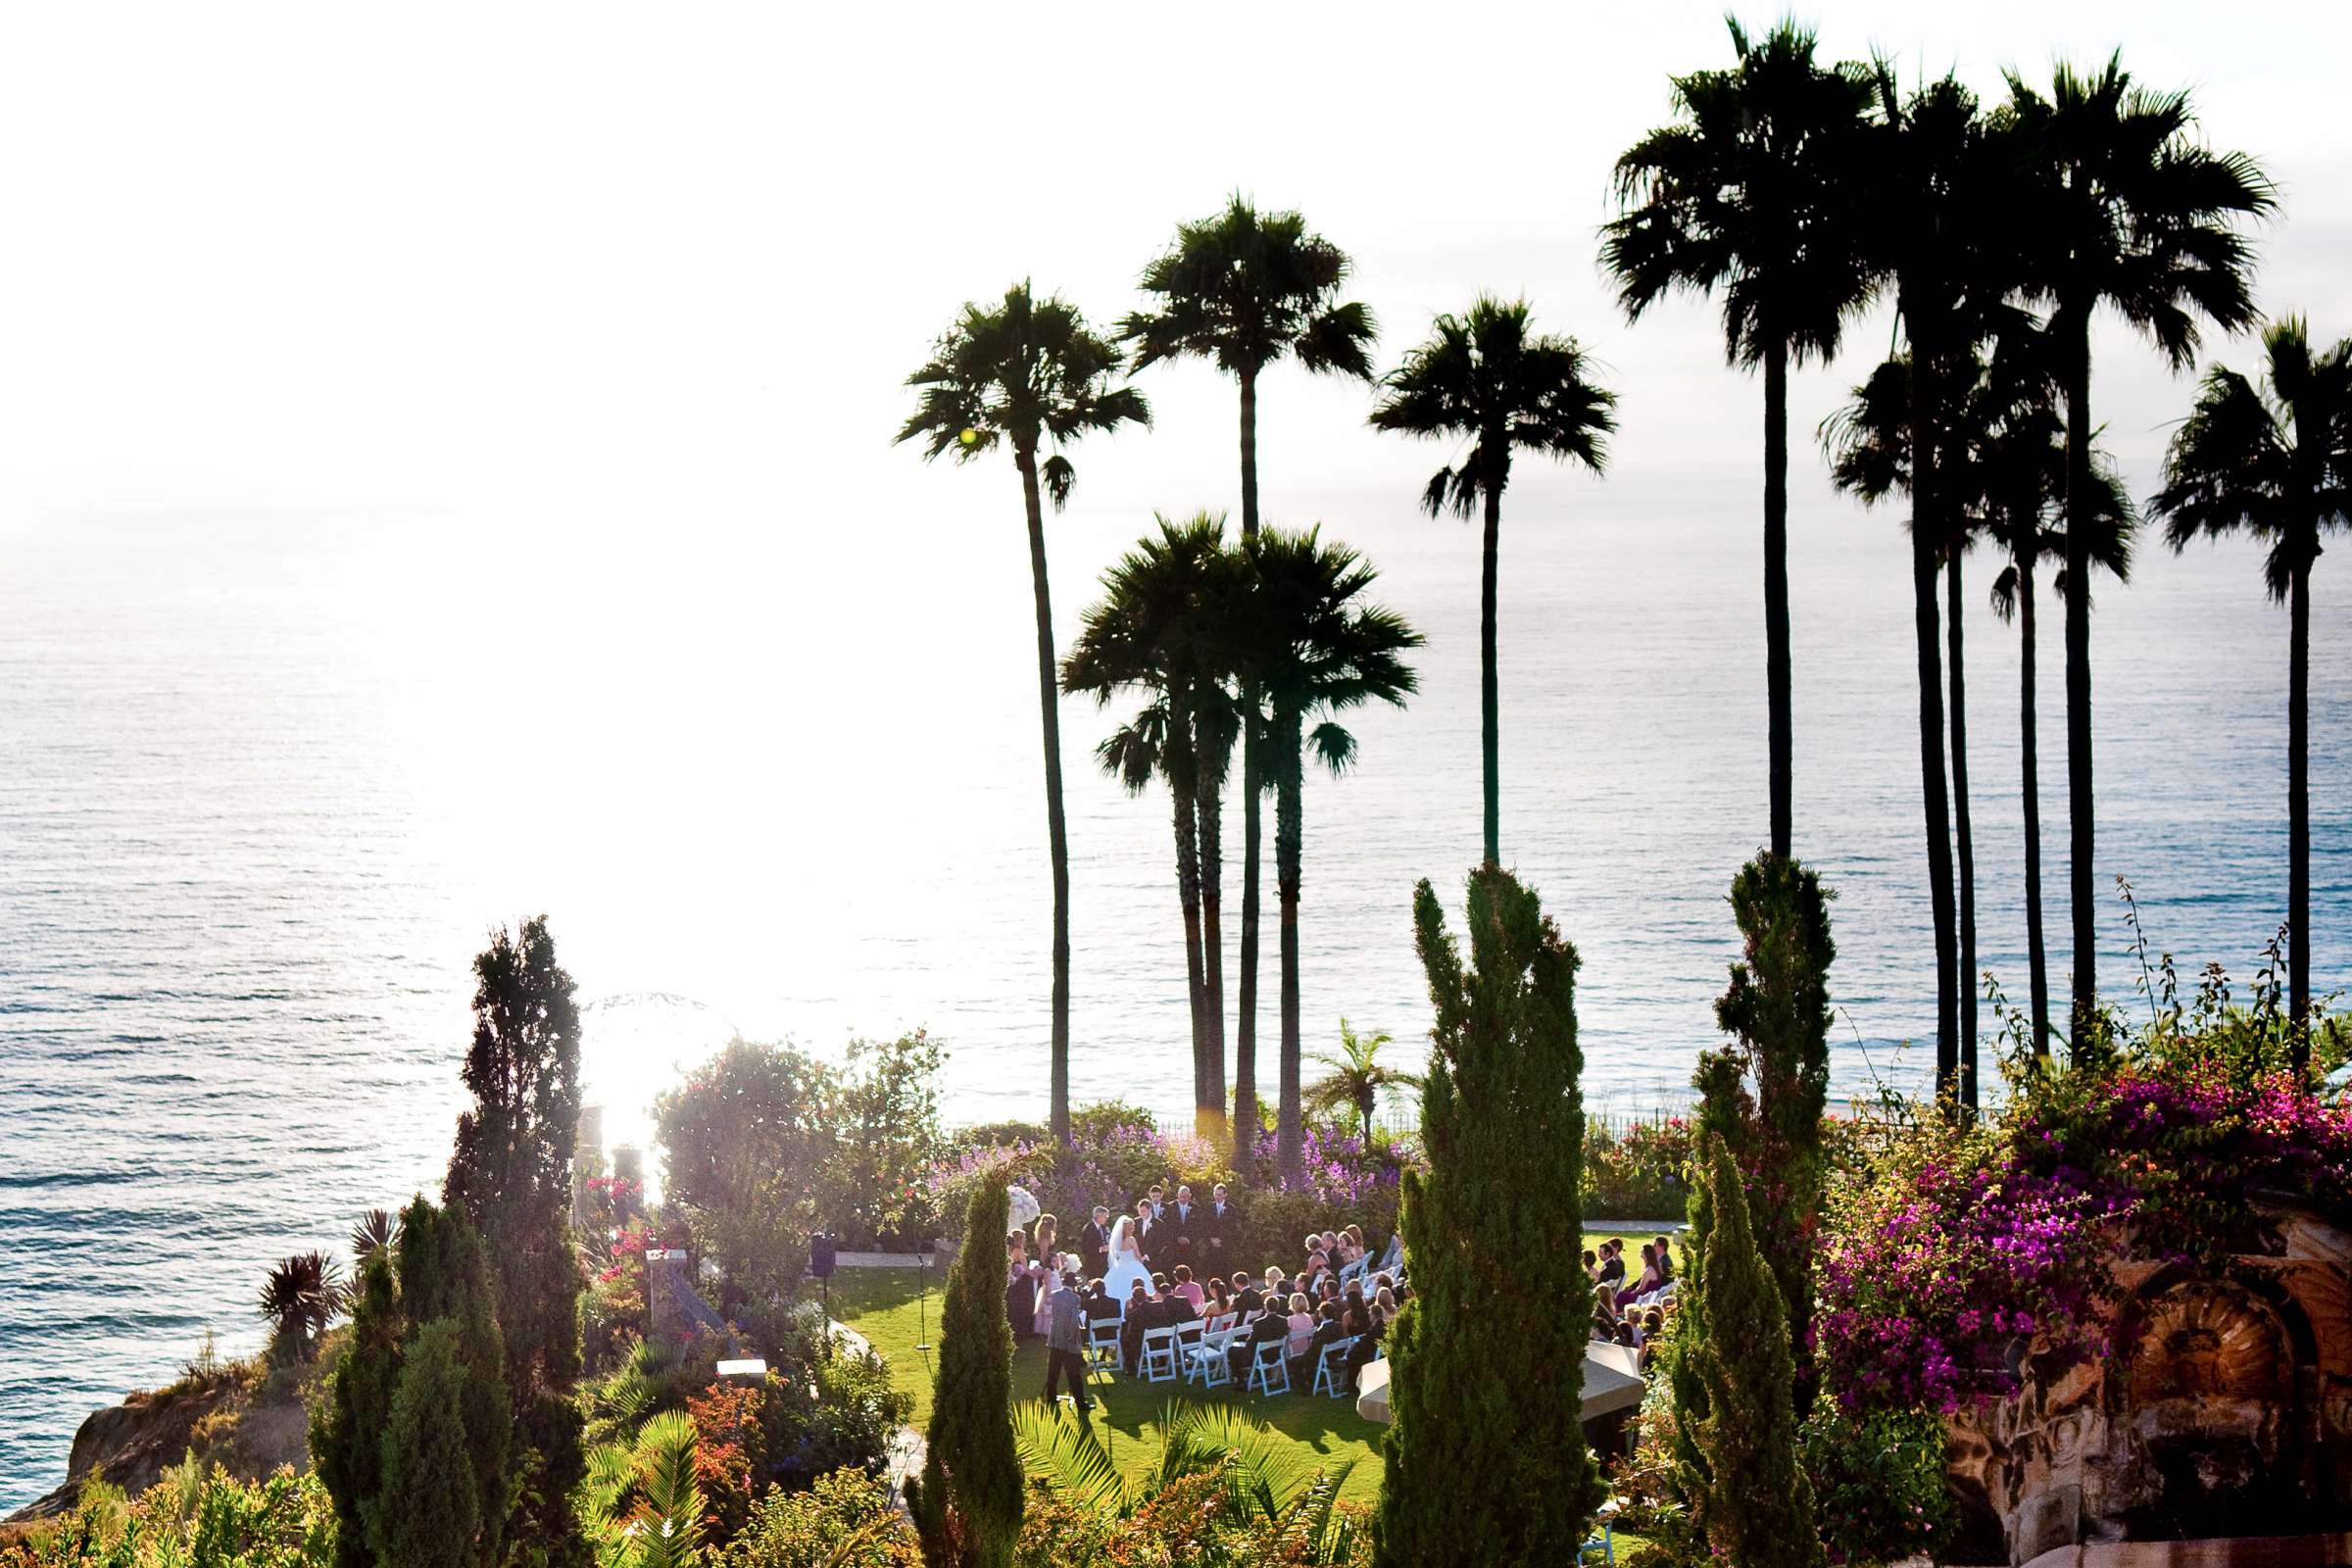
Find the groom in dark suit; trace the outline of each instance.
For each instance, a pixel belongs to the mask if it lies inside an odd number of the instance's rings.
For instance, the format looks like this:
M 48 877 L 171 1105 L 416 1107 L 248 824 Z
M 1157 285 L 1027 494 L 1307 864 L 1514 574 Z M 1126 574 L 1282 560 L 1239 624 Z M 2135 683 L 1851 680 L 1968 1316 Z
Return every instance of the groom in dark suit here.
M 1159 1218 L 1154 1204 L 1147 1199 L 1138 1201 L 1134 1226 L 1136 1241 L 1141 1259 L 1147 1268 L 1160 1268 L 1159 1250 L 1164 1240 L 1164 1222 Z
M 1213 1275 L 1222 1275 L 1226 1270 L 1239 1213 L 1229 1200 L 1227 1187 L 1220 1182 L 1214 1187 L 1210 1204 L 1200 1212 L 1196 1231 L 1199 1258 L 1195 1265 L 1197 1272 L 1204 1267 Z

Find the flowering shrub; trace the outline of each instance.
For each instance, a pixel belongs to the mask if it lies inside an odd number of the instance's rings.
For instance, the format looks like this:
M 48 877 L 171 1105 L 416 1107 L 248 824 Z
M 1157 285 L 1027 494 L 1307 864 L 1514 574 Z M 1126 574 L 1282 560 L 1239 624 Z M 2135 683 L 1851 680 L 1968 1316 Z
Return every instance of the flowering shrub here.
M 686 1406 L 696 1434 L 695 1476 L 704 1501 L 707 1538 L 713 1546 L 731 1540 L 748 1520 L 755 1493 L 762 1487 L 765 1473 L 765 1437 L 761 1417 L 767 1390 L 758 1385 L 712 1383 L 699 1396 L 687 1397 Z
M 1801 1435 L 1804 1464 L 1815 1493 L 1818 1523 L 1832 1564 L 1889 1563 L 1916 1556 L 1934 1556 L 1948 1544 L 1958 1520 L 1945 1478 L 1947 1436 L 1944 1420 L 1935 1412 L 1881 1410 L 1859 1418 L 1827 1401 L 1806 1422 Z
M 1931 1122 L 1894 1144 L 1836 1197 L 1822 1255 L 1817 1334 L 1825 1382 L 1848 1412 L 1889 1407 L 1955 1410 L 1964 1402 L 2014 1395 L 2028 1346 L 2047 1370 L 2104 1352 L 2112 1326 L 2105 1293 L 2113 1257 L 2127 1244 L 2139 1255 L 2204 1263 L 2259 1241 L 2255 1199 L 2266 1195 L 2336 1207 L 2352 1201 L 2352 1108 L 2326 1102 L 2275 1071 L 2245 1077 L 2184 1050 L 2025 1079 L 2002 1125 L 1963 1134 Z
M 1619 1130 L 1597 1117 L 1588 1117 L 1584 1148 L 1582 1209 L 1586 1220 L 1664 1220 L 1682 1215 L 1688 1200 L 1686 1178 L 1691 1155 L 1691 1132 L 1687 1118 L 1675 1116 L 1654 1122 L 1634 1122 Z

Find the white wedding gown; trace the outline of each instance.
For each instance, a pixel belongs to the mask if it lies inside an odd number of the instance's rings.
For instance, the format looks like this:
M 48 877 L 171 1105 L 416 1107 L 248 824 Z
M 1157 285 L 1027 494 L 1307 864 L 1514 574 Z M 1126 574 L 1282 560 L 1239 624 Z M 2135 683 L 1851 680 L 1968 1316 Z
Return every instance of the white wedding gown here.
M 1150 1273 L 1140 1257 L 1132 1220 L 1122 1217 L 1112 1235 L 1105 1280 L 1106 1293 L 1124 1311 L 1134 1284 L 1140 1281 L 1150 1290 Z

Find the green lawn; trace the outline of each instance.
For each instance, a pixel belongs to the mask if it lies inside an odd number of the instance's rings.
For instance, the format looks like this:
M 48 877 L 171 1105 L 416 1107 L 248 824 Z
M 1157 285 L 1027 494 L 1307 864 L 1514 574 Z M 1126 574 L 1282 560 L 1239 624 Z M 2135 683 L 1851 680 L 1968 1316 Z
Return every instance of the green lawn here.
M 1175 1384 L 1150 1384 L 1097 1375 L 1091 1386 L 1097 1402 L 1093 1419 L 1119 1469 L 1132 1475 L 1147 1471 L 1156 1459 L 1160 1412 L 1172 1400 L 1221 1400 L 1242 1404 L 1299 1446 L 1304 1462 L 1327 1470 L 1353 1463 L 1342 1495 L 1368 1504 L 1378 1496 L 1383 1467 L 1379 1445 L 1384 1427 L 1356 1416 L 1352 1401 L 1295 1393 L 1266 1399 Z M 942 1272 L 900 1269 L 842 1269 L 831 1280 L 831 1314 L 865 1336 L 890 1366 L 893 1382 L 915 1400 L 909 1423 L 920 1432 L 929 1422 L 944 1277 Z M 1031 1341 L 1016 1351 L 1012 1386 L 1016 1398 L 1035 1399 L 1042 1395 L 1047 1357 L 1043 1345 Z M 1615 1234 L 1634 1244 L 1664 1228 L 1614 1226 L 1586 1236 L 1587 1249 Z

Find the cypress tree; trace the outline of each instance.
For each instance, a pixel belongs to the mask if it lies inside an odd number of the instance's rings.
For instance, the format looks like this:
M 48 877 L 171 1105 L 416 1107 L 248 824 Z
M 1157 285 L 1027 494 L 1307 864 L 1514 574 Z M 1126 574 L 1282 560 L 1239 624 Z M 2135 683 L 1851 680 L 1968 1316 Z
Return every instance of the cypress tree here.
M 1472 965 L 1466 970 L 1429 882 L 1417 886 L 1414 923 L 1436 1013 L 1421 1127 L 1430 1164 L 1426 1177 L 1405 1173 L 1401 1223 L 1415 1293 L 1391 1332 L 1393 1423 L 1384 1441 L 1388 1467 L 1375 1520 L 1376 1562 L 1385 1568 L 1550 1562 L 1583 1538 L 1604 1494 L 1579 1421 L 1589 1316 L 1562 1306 L 1587 1300 L 1591 1289 L 1579 1265 L 1583 1120 L 1573 990 L 1579 956 L 1513 875 L 1490 864 L 1469 873 L 1467 910 Z
M 1828 1092 L 1830 1009 L 1827 977 L 1836 954 L 1827 908 L 1835 894 L 1822 888 L 1817 872 L 1792 859 L 1764 852 L 1733 879 L 1730 900 L 1742 938 L 1743 958 L 1732 964 L 1729 987 L 1717 1004 L 1718 1025 L 1738 1039 L 1755 1085 L 1753 1107 L 1741 1107 L 1752 1128 L 1746 1145 L 1734 1144 L 1743 1166 L 1756 1174 L 1749 1196 L 1753 1230 L 1785 1302 L 1790 1339 L 1800 1369 L 1799 1407 L 1811 1403 L 1808 1347 L 1813 1297 L 1812 1262 L 1825 1178 L 1822 1126 Z
M 486 1510 L 465 1419 L 466 1388 L 470 1371 L 466 1362 L 463 1327 L 457 1319 L 443 1318 L 423 1327 L 410 1347 L 382 1440 L 383 1494 L 372 1540 L 381 1568 L 473 1568 L 495 1559 L 480 1552 Z
M 327 1396 L 310 1414 L 309 1444 L 315 1469 L 333 1505 L 337 1523 L 335 1568 L 371 1568 L 374 1558 L 368 1545 L 368 1521 L 376 1517 L 382 1491 L 382 1442 L 402 1365 L 403 1322 L 390 1259 L 380 1250 L 367 1257 L 351 1315 L 350 1335 L 330 1376 Z
M 1008 1198 L 1003 1181 L 985 1181 L 970 1200 L 962 1248 L 951 1277 L 941 1316 L 940 1361 L 923 1476 L 907 1487 L 907 1501 L 929 1568 L 1008 1568 L 1018 1540 L 1023 1512 L 1023 1476 L 1010 1421 L 1012 1339 L 1004 1303 L 1001 1242 L 1008 1227 Z
M 1708 1411 L 1694 1426 L 1706 1461 L 1705 1537 L 1720 1558 L 1746 1568 L 1820 1568 L 1826 1559 L 1815 1529 L 1812 1488 L 1798 1460 L 1793 1363 L 1779 1287 L 1759 1247 L 1739 1166 L 1726 1140 L 1710 1132 L 1703 1141 L 1702 1172 L 1711 1223 L 1701 1292 L 1705 1315 L 1704 1338 L 1685 1343 L 1683 1352 L 1704 1387 Z
M 444 1189 L 445 1203 L 466 1205 L 488 1248 L 513 1425 L 526 1446 L 514 1463 L 523 1483 L 512 1533 L 534 1568 L 586 1568 L 591 1552 L 569 1505 L 569 1494 L 585 1472 L 578 1414 L 569 1396 L 582 1366 L 576 1312 L 585 1282 L 568 1227 L 574 1149 L 580 1105 L 578 1014 L 571 976 L 559 964 L 546 919 L 527 918 L 513 935 L 500 928 L 475 962 L 474 1032 L 462 1074 L 474 1105 L 462 1116 Z

